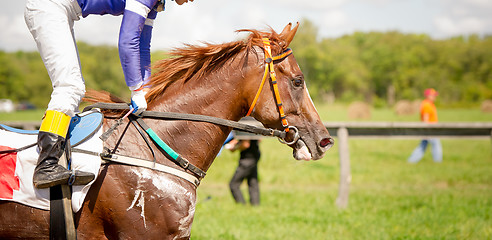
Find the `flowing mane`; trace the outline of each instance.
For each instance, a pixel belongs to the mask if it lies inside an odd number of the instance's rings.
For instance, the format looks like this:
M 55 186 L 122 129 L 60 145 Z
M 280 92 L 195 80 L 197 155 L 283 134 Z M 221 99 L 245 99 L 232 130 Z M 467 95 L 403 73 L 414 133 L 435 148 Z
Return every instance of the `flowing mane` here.
M 267 37 L 270 39 L 272 54 L 276 55 L 282 52 L 288 47 L 288 43 L 279 36 L 271 27 L 269 31 L 262 31 L 251 29 L 245 29 L 235 31 L 237 32 L 250 32 L 249 36 L 245 40 L 219 44 L 214 44 L 206 43 L 203 45 L 193 45 L 187 44 L 181 48 L 175 48 L 169 52 L 170 58 L 159 60 L 152 67 L 154 71 L 150 78 L 149 82 L 150 90 L 146 97 L 149 105 L 152 105 L 159 96 L 172 84 L 179 82 L 185 83 L 191 80 L 199 80 L 206 74 L 221 68 L 226 62 L 237 57 L 243 52 L 257 54 L 257 52 L 251 50 L 255 47 L 264 48 L 262 38 Z M 122 103 L 127 102 L 110 93 L 103 91 L 88 90 L 83 101 L 91 103 L 101 102 L 108 103 Z M 108 114 L 122 114 L 121 110 L 102 110 Z M 247 59 L 247 54 L 243 55 Z
M 203 46 L 191 45 L 186 45 L 182 48 L 176 48 L 169 52 L 171 58 L 161 60 L 155 63 L 153 67 L 154 71 L 148 84 L 152 87 L 147 95 L 147 100 L 150 106 L 158 96 L 164 93 L 167 87 L 172 84 L 178 82 L 184 83 L 191 80 L 197 80 L 204 76 L 204 75 L 220 68 L 228 61 L 235 58 L 243 51 L 256 53 L 256 51 L 251 51 L 252 48 L 256 46 L 263 49 L 262 37 L 267 37 L 271 40 L 272 54 L 278 54 L 286 49 L 288 44 L 280 38 L 278 34 L 271 28 L 269 32 L 265 32 L 249 29 L 237 30 L 237 32 L 250 32 L 249 36 L 246 40 L 220 44 L 211 44 L 207 43 Z

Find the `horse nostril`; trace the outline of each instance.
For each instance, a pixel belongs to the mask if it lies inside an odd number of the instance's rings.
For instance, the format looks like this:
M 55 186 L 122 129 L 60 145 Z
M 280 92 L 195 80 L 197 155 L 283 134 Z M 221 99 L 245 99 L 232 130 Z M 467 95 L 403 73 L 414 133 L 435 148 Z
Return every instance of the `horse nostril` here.
M 330 146 L 334 144 L 334 139 L 330 137 L 329 138 L 325 138 L 320 141 L 320 145 L 323 149 L 324 148 L 328 146 Z

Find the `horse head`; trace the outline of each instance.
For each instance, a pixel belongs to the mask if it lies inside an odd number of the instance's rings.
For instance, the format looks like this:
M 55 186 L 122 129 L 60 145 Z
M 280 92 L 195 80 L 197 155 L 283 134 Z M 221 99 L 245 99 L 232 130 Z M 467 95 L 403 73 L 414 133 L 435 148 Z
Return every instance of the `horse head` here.
M 298 160 L 316 160 L 322 158 L 326 151 L 335 143 L 324 126 L 310 97 L 305 81 L 304 76 L 288 46 L 296 34 L 299 25 L 298 23 L 293 29 L 291 24 L 287 25 L 280 34 L 276 34 L 273 30 L 269 33 L 253 32 L 252 36 L 257 47 L 252 49 L 260 57 L 257 61 L 255 73 L 248 76 L 251 88 L 258 87 L 257 96 L 253 99 L 254 94 L 249 94 L 247 102 L 249 103 L 249 114 L 266 126 L 287 131 L 287 136 L 284 142 L 294 149 L 294 157 Z M 269 79 L 269 90 L 262 90 L 258 83 L 262 75 L 264 80 Z M 262 38 L 262 44 L 257 40 Z

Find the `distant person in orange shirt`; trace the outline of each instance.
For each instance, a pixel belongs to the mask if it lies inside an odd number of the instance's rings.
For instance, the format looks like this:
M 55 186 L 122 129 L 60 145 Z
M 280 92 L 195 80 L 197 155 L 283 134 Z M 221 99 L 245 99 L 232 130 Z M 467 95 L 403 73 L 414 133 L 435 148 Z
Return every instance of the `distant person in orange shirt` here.
M 431 149 L 432 155 L 434 162 L 442 162 L 442 157 L 443 155 L 441 141 L 437 138 L 433 138 L 429 139 L 423 139 L 419 145 L 412 153 L 408 160 L 409 163 L 416 163 L 420 161 L 424 155 L 424 154 L 429 143 L 431 144 Z M 436 108 L 434 102 L 439 93 L 433 88 L 429 88 L 424 91 L 425 100 L 422 101 L 420 108 L 421 121 L 431 124 L 438 122 L 438 117 Z

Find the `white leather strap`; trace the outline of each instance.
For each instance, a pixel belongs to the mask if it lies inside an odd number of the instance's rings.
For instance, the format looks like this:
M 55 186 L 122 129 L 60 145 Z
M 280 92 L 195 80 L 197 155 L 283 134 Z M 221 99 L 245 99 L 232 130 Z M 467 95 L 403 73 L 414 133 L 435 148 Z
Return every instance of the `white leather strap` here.
M 150 169 L 159 171 L 171 174 L 184 179 L 190 182 L 197 187 L 201 182 L 194 176 L 190 174 L 180 170 L 146 160 L 130 157 L 114 154 L 109 156 L 111 157 L 101 156 L 102 159 L 107 161 L 120 163 L 128 165 L 143 167 Z
M 107 155 L 85 150 L 80 149 L 76 148 L 72 148 L 72 152 L 76 152 L 98 156 L 100 156 L 103 161 L 119 163 L 132 166 L 143 167 L 153 170 L 171 174 L 175 176 L 179 177 L 190 182 L 196 187 L 198 187 L 200 183 L 199 179 L 191 174 L 185 172 L 181 170 L 147 160 L 131 157 L 115 154 L 111 154 Z

